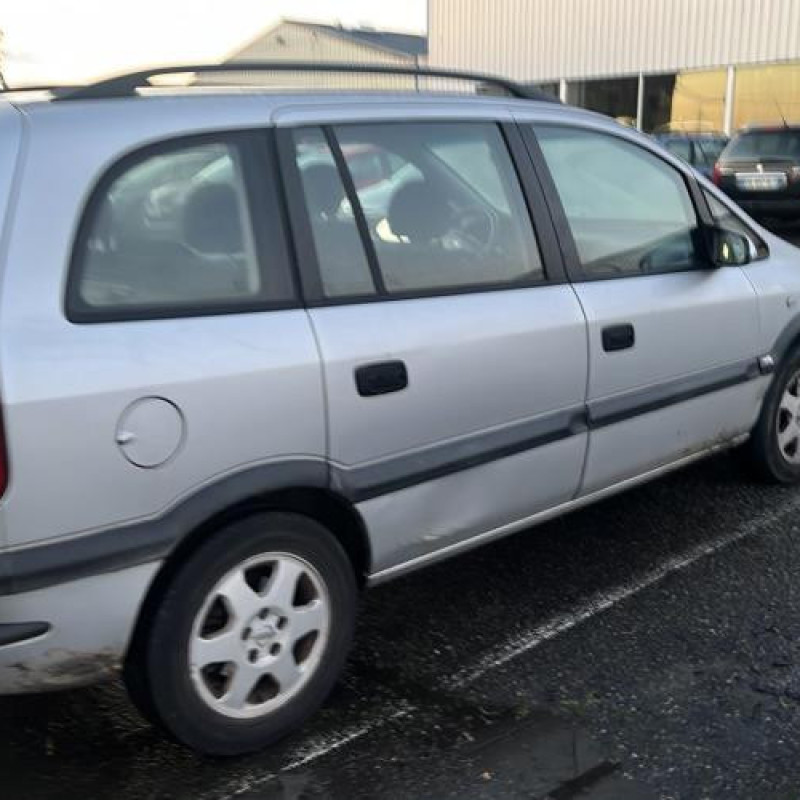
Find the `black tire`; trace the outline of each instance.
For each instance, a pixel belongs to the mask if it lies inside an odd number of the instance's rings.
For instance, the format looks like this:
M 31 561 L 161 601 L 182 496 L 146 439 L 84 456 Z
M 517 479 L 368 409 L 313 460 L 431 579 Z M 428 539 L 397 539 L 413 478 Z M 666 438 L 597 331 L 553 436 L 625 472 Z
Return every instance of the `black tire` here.
M 357 606 L 357 588 L 352 566 L 340 543 L 322 526 L 309 518 L 289 513 L 260 513 L 224 527 L 203 543 L 175 573 L 145 627 L 139 634 L 126 663 L 125 679 L 134 702 L 150 720 L 158 724 L 176 740 L 201 753 L 216 756 L 236 756 L 262 749 L 298 728 L 323 703 L 340 674 L 352 642 Z M 189 649 L 196 618 L 218 582 L 238 565 L 263 554 L 288 554 L 310 565 L 327 593 L 329 611 L 326 642 L 320 645 L 318 660 L 296 693 L 288 697 L 284 704 L 257 717 L 233 718 L 214 709 L 203 697 L 190 673 Z
M 778 441 L 779 426 L 785 425 L 785 412 L 779 412 L 781 400 L 789 384 L 794 382 L 800 372 L 800 349 L 791 353 L 783 362 L 779 368 L 765 397 L 759 418 L 752 432 L 749 444 L 750 455 L 752 464 L 761 478 L 773 483 L 790 484 L 800 483 L 800 463 L 793 463 L 784 456 Z

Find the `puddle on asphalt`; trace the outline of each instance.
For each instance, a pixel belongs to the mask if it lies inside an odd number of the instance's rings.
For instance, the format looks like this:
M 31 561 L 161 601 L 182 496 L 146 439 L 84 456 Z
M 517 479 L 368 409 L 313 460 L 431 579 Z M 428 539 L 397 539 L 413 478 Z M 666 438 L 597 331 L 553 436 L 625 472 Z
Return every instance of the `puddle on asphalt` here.
M 301 736 L 262 754 L 234 761 L 204 760 L 165 740 L 137 717 L 119 689 L 110 688 L 48 696 L 4 698 L 0 707 L 0 731 L 7 744 L 0 750 L 0 794 L 4 800 L 48 800 L 170 798 L 174 800 L 214 800 L 235 795 L 238 800 L 443 800 L 447 798 L 553 800 L 651 800 L 656 796 L 625 778 L 619 766 L 590 739 L 577 718 L 534 706 L 500 707 L 487 704 L 467 690 L 444 691 L 438 687 L 405 681 L 393 672 L 376 670 L 374 666 L 354 663 L 348 671 L 347 682 Z M 364 735 L 294 770 L 285 769 L 314 737 L 335 741 L 344 730 L 357 728 L 382 708 L 392 707 L 405 706 L 407 712 L 392 719 L 389 712 Z
M 352 746 L 329 754 L 300 769 L 284 772 L 236 796 L 238 800 L 395 800 L 466 798 L 470 800 L 518 798 L 529 800 L 655 800 L 655 794 L 624 776 L 621 765 L 610 760 L 583 730 L 577 720 L 539 708 L 499 708 L 480 704 L 465 696 L 405 684 L 404 693 L 416 706 L 406 717 L 383 724 Z

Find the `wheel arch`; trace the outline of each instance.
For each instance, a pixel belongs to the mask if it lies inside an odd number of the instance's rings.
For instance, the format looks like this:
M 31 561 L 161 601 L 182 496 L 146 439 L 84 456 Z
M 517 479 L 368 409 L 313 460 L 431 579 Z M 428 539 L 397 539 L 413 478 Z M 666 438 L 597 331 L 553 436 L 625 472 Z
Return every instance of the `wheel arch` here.
M 352 565 L 357 585 L 361 590 L 365 589 L 372 562 L 370 542 L 364 521 L 353 503 L 343 496 L 324 485 L 316 483 L 273 486 L 237 499 L 215 510 L 180 536 L 167 554 L 141 602 L 125 658 L 142 646 L 151 619 L 177 571 L 207 539 L 228 525 L 255 514 L 272 511 L 294 513 L 310 518 L 324 526 L 340 544 Z
M 797 314 L 786 324 L 778 336 L 773 345 L 770 352 L 775 361 L 776 369 L 779 369 L 785 361 L 792 353 L 800 350 L 800 314 Z

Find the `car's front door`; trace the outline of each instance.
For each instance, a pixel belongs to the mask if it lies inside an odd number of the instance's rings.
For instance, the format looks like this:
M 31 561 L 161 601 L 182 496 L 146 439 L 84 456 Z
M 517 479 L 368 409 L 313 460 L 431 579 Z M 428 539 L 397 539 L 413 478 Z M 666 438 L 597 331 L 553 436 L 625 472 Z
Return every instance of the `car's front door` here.
M 318 265 L 316 302 L 311 287 L 310 314 L 324 364 L 330 448 L 334 486 L 357 503 L 370 532 L 374 570 L 381 572 L 499 529 L 574 497 L 585 455 L 584 403 L 587 363 L 585 320 L 574 291 L 554 273 L 560 262 L 553 229 L 534 231 L 519 176 L 501 126 L 493 122 L 401 122 L 297 128 L 284 141 L 283 156 L 302 195 L 307 235 L 296 237 L 315 246 L 302 257 L 307 267 L 313 257 Z M 392 167 L 391 177 L 379 185 L 360 185 L 352 173 L 352 153 L 379 152 Z M 517 141 L 523 164 L 530 171 L 522 142 Z
M 591 433 L 582 493 L 589 493 L 729 440 L 749 430 L 754 423 L 765 384 L 758 369 L 759 321 L 756 295 L 742 268 L 712 266 L 702 224 L 708 213 L 693 179 L 641 143 L 613 132 L 581 127 L 536 125 L 525 134 L 544 181 L 565 248 L 568 269 L 587 318 L 589 332 L 590 372 L 587 400 Z

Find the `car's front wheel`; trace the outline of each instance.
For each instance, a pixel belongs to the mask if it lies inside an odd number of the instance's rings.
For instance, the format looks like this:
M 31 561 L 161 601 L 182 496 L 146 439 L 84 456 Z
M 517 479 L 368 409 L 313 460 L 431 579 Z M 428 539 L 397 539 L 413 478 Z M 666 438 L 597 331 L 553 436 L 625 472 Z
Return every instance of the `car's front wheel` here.
M 213 755 L 236 755 L 262 748 L 298 727 L 322 703 L 338 677 L 352 640 L 357 592 L 353 570 L 345 552 L 329 532 L 314 521 L 295 514 L 263 513 L 229 525 L 206 541 L 174 575 L 125 669 L 134 699 L 176 739 L 198 751 Z
M 765 397 L 760 416 L 751 436 L 751 450 L 755 464 L 761 475 L 771 481 L 788 484 L 800 483 L 800 351 L 794 351 L 784 362 L 778 371 Z

